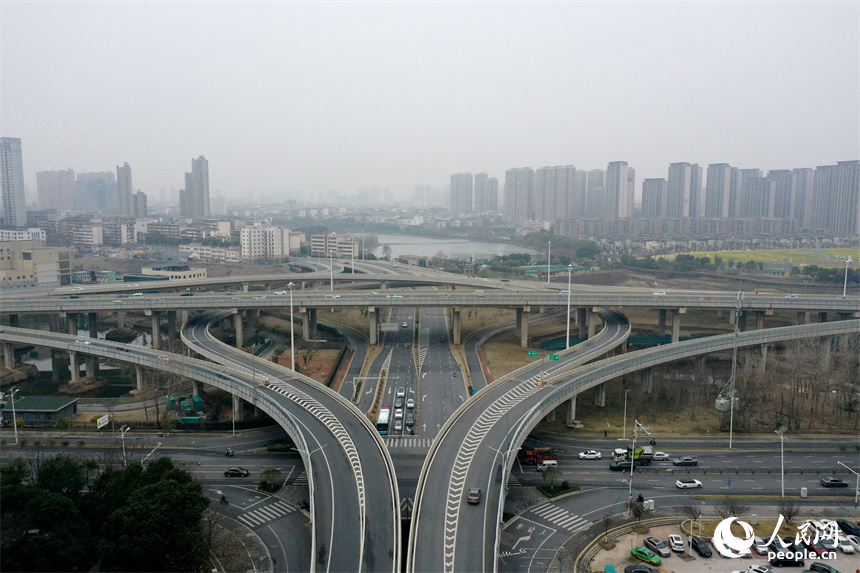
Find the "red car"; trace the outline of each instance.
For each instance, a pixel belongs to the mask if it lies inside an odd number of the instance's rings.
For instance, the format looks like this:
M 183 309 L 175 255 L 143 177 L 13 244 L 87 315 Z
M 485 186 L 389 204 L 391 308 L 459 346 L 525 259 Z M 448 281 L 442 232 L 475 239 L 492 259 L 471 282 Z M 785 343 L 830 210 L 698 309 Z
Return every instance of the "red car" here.
M 441 335 L 443 336 L 440 336 L 440 342 L 443 343 L 447 342 L 447 339 L 445 335 Z

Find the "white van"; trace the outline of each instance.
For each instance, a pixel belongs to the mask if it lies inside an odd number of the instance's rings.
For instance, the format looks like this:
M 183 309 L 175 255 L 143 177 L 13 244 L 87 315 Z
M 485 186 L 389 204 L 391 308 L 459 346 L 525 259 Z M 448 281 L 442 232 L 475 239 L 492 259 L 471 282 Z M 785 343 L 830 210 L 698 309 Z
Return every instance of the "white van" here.
M 142 293 L 134 293 L 130 296 L 134 298 L 139 298 L 144 296 L 144 294 Z
M 541 472 L 550 467 L 557 468 L 558 466 L 557 460 L 545 460 L 539 463 L 538 463 L 536 467 L 537 471 Z
M 325 295 L 325 299 L 339 299 L 340 297 L 340 295 Z

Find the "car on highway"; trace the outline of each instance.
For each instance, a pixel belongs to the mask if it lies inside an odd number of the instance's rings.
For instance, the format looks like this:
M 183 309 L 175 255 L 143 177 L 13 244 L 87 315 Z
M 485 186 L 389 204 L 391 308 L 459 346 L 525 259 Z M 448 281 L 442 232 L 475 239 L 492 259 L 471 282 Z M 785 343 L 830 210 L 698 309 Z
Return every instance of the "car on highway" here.
M 91 345 L 90 344 L 92 343 L 90 341 L 80 340 L 75 340 L 75 344 Z
M 392 299 L 395 298 L 403 298 L 403 295 L 399 295 L 390 294 L 386 295 L 386 298 Z
M 860 536 L 860 527 L 855 523 L 845 519 L 837 519 L 836 522 L 838 526 L 845 534 L 849 535 Z
M 274 295 L 278 296 L 287 295 L 287 291 L 284 290 L 274 291 Z
M 677 534 L 671 534 L 668 538 L 668 544 L 671 550 L 675 552 L 684 552 L 686 548 L 683 538 Z
M 415 407 L 415 403 L 414 399 L 410 398 L 406 400 L 406 406 L 408 409 L 412 409 Z
M 588 460 L 601 459 L 602 456 L 600 452 L 592 450 L 581 452 L 578 455 L 579 459 Z
M 153 301 L 155 302 L 165 302 L 165 299 L 161 298 L 158 298 Z
M 713 554 L 707 542 L 702 538 L 694 534 L 691 538 L 691 545 L 694 551 L 701 557 L 706 558 L 710 558 Z
M 405 397 L 406 394 L 405 387 L 397 387 L 395 393 L 396 397 Z
M 624 573 L 661 573 L 657 570 L 647 565 L 641 563 L 637 563 L 624 568 Z
M 468 493 L 467 502 L 475 505 L 479 504 L 481 499 L 481 489 L 477 488 L 471 488 Z
M 395 420 L 402 419 L 403 417 L 403 412 L 402 408 L 396 408 L 394 414 L 394 416 Z M 395 405 L 396 407 L 396 402 Z
M 669 548 L 660 540 L 654 537 L 647 537 L 644 541 L 644 546 L 663 558 L 671 556 L 671 552 Z
M 252 297 L 252 300 L 265 300 L 266 298 L 266 296 L 256 296 Z
M 652 551 L 644 547 L 635 547 L 631 549 L 631 555 L 635 558 L 639 559 L 645 563 L 658 566 L 661 565 L 662 559 Z
M 409 322 L 405 321 L 402 324 L 403 329 L 408 327 L 408 323 Z
M 111 301 L 114 303 L 120 303 L 124 302 L 124 301 L 120 299 L 118 299 Z
M 697 466 L 698 462 L 697 458 L 689 456 L 683 456 L 673 460 L 673 465 L 678 466 Z
M 447 341 L 447 339 L 445 335 L 441 335 L 443 336 L 440 336 L 440 342 L 442 343 L 446 343 Z
M 404 398 L 401 396 L 397 396 L 395 397 L 394 406 L 396 408 L 402 408 L 404 404 Z
M 81 291 L 83 290 L 83 287 L 73 287 L 72 290 Z
M 394 428 L 395 432 L 401 432 L 403 429 L 403 423 L 402 419 L 396 419 L 394 423 Z
M 610 470 L 615 471 L 623 471 L 630 470 L 632 464 L 633 464 L 632 460 L 621 460 L 617 461 L 611 462 L 609 466 Z
M 702 483 L 698 480 L 690 478 L 684 478 L 676 481 L 676 488 L 683 489 L 702 488 Z
M 189 292 L 184 292 L 179 295 L 185 297 L 192 296 L 193 296 L 193 293 Z
M 667 294 L 663 291 L 658 291 L 660 292 L 656 292 L 652 293 L 653 295 L 658 296 L 664 296 Z
M 475 290 L 473 294 L 480 296 L 478 297 L 484 296 L 484 294 L 485 294 L 483 290 Z
M 660 451 L 658 451 L 653 453 L 652 461 L 665 461 L 670 459 L 670 457 L 667 453 Z
M 828 477 L 820 480 L 821 486 L 828 488 L 835 488 L 848 487 L 848 483 L 844 480 L 834 477 Z
M 245 477 L 249 476 L 250 472 L 245 468 L 237 466 L 233 466 L 224 471 L 224 477 Z

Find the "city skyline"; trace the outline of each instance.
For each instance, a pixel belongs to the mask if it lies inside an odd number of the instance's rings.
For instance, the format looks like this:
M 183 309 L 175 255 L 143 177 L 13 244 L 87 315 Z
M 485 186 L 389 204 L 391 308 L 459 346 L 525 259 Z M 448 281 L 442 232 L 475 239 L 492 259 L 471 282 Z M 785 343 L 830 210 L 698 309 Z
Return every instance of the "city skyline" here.
M 388 189 L 394 200 L 407 201 L 416 185 L 444 186 L 451 173 L 480 171 L 500 180 L 512 165 L 575 165 L 594 169 L 621 158 L 634 167 L 639 180 L 664 177 L 666 163 L 687 162 L 703 166 L 716 162 L 768 170 L 808 167 L 860 158 L 858 95 L 858 7 L 857 3 L 661 4 L 578 3 L 535 5 L 517 4 L 166 4 L 4 3 L 2 10 L 2 136 L 23 139 L 28 202 L 36 200 L 36 172 L 54 171 L 99 172 L 127 162 L 134 168 L 134 187 L 157 198 L 161 188 L 182 188 L 187 158 L 204 154 L 212 164 L 211 188 L 229 199 L 265 194 L 286 199 L 323 198 L 330 190 L 349 196 L 361 188 Z M 149 32 L 156 22 L 164 37 L 154 43 Z M 121 75 L 103 73 L 113 68 L 129 72 Z

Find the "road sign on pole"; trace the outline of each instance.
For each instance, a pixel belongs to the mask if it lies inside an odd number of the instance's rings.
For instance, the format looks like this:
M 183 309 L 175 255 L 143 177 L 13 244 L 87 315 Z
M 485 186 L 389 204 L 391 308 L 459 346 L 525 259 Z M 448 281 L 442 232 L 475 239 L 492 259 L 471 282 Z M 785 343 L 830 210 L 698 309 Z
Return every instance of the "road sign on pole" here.
M 558 361 L 559 359 L 559 355 L 555 354 L 550 354 L 549 356 L 549 360 Z
M 527 351 L 528 358 L 529 357 L 536 358 L 538 355 L 539 354 L 535 351 Z

